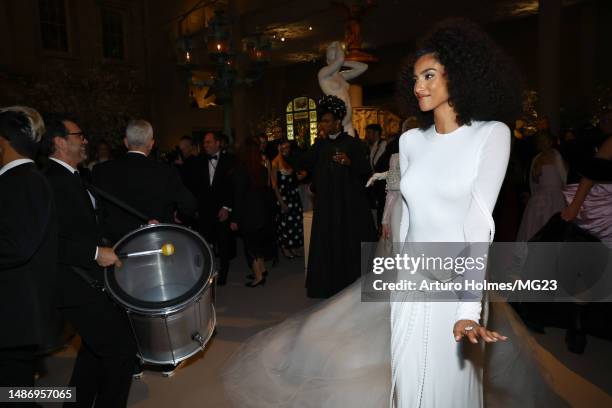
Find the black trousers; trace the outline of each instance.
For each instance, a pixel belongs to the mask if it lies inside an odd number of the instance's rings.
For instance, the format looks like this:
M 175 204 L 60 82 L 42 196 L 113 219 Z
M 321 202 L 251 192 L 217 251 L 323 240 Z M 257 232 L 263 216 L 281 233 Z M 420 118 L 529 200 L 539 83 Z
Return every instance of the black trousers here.
M 95 400 L 95 407 L 112 408 L 126 406 L 131 383 L 134 366 L 134 360 L 137 349 L 125 312 L 121 310 L 103 293 L 91 288 L 94 301 L 87 304 L 61 308 L 65 317 L 72 325 L 80 336 L 82 340 L 70 382 L 70 386 L 76 387 L 76 394 L 77 402 L 64 404 L 70 407 L 92 407 Z
M 0 387 L 33 387 L 34 385 L 36 354 L 37 346 L 29 345 L 31 346 L 25 346 L 10 348 L 4 348 L 0 349 Z M 36 407 L 36 403 L 4 403 L 0 402 L 0 408 L 23 407 Z
M 227 220 L 220 223 L 216 217 L 210 217 L 201 223 L 200 232 L 209 244 L 213 245 L 215 254 L 219 257 L 220 264 L 219 275 L 219 282 L 226 282 L 230 264 L 230 260 L 236 256 L 236 244 L 234 235 L 229 226 L 230 222 Z
M 0 349 L 0 387 L 18 386 L 23 387 L 30 387 L 34 386 L 35 363 L 36 359 L 35 353 L 37 349 L 35 345 L 26 346 L 11 348 L 4 348 Z

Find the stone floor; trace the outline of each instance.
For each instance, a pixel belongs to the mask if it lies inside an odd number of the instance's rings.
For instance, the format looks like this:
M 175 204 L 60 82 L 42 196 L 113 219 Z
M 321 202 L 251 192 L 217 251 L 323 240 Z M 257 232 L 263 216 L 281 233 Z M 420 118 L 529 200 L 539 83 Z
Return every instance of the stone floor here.
M 254 334 L 283 320 L 287 317 L 316 303 L 305 297 L 303 259 L 288 260 L 281 257 L 279 265 L 272 269 L 266 285 L 255 288 L 243 287 L 244 276 L 249 272 L 242 258 L 233 262 L 228 285 L 218 289 L 217 303 L 218 321 L 217 334 L 207 346 L 206 350 L 190 359 L 169 379 L 154 371 L 145 371 L 143 378 L 133 382 L 128 405 L 132 408 L 230 407 L 219 376 L 225 362 L 239 346 Z M 590 337 L 585 354 L 580 356 L 567 352 L 563 340 L 564 332 L 559 329 L 547 329 L 546 335 L 534 335 L 540 347 L 538 352 L 549 367 L 556 390 L 571 406 L 580 407 L 612 406 L 612 342 Z M 44 359 L 47 372 L 39 381 L 39 385 L 65 385 L 69 378 L 76 353 L 72 345 L 64 350 Z M 57 405 L 48 403 L 49 408 Z

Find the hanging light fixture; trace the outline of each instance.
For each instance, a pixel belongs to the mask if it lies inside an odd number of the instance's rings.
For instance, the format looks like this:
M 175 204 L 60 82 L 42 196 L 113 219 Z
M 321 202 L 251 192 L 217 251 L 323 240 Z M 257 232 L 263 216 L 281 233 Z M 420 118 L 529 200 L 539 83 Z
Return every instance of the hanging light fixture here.
M 179 35 L 178 45 L 179 55 L 179 64 L 187 68 L 189 81 L 192 86 L 196 86 L 200 90 L 213 91 L 217 102 L 223 105 L 224 113 L 224 131 L 231 138 L 231 121 L 232 95 L 236 86 L 244 84 L 249 85 L 261 77 L 264 69 L 270 61 L 271 41 L 262 35 L 257 35 L 243 40 L 242 52 L 247 55 L 248 59 L 238 57 L 233 41 L 232 24 L 229 17 L 223 9 L 217 9 L 207 23 L 206 29 L 190 36 Z M 213 73 L 209 79 L 195 78 L 191 73 L 201 65 L 193 51 L 198 42 L 204 42 L 208 57 L 213 64 Z
M 215 11 L 215 15 L 208 21 L 208 31 L 206 39 L 208 54 L 213 61 L 224 60 L 230 58 L 231 53 L 231 39 L 232 35 L 230 26 L 230 22 L 227 16 L 223 10 L 219 9 Z
M 187 66 L 192 65 L 196 62 L 194 52 L 194 39 L 190 36 L 180 36 L 177 41 L 177 57 L 179 65 Z
M 244 48 L 248 54 L 250 59 L 252 63 L 259 64 L 268 64 L 270 61 L 270 55 L 272 47 L 272 43 L 268 38 L 261 35 L 257 35 L 257 36 L 244 40 Z

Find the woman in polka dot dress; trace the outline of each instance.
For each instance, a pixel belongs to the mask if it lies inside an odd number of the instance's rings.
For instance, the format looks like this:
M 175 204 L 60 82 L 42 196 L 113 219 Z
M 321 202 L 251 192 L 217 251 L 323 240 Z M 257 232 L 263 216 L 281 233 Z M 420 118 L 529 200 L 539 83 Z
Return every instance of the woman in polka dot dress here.
M 297 256 L 301 256 L 301 249 L 303 246 L 303 216 L 301 203 L 298 188 L 298 181 L 304 178 L 303 174 L 295 172 L 285 159 L 290 153 L 290 142 L 284 138 L 278 146 L 279 153 L 272 163 L 272 184 L 280 210 L 277 219 L 277 234 L 283 254 L 288 258 L 293 258 Z

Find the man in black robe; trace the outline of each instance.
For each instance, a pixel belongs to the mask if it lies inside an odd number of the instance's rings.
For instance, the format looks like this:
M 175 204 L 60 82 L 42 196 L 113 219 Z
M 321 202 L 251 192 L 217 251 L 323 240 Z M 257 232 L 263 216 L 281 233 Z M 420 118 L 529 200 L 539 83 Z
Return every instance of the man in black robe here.
M 320 132 L 321 136 L 308 152 L 294 158 L 295 167 L 309 171 L 313 176 L 313 188 L 315 195 L 312 228 L 307 271 L 307 293 L 309 297 L 318 298 L 330 297 L 342 290 L 360 277 L 361 243 L 377 241 L 376 231 L 370 211 L 365 185 L 371 171 L 366 149 L 361 141 L 344 132 L 341 124 L 346 112 L 345 102 L 334 96 L 326 96 L 319 101 Z

